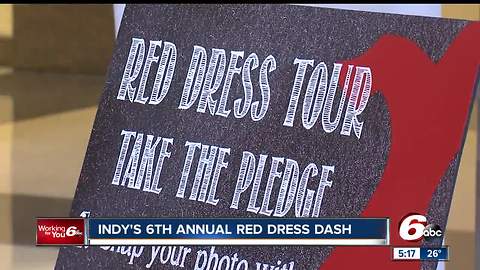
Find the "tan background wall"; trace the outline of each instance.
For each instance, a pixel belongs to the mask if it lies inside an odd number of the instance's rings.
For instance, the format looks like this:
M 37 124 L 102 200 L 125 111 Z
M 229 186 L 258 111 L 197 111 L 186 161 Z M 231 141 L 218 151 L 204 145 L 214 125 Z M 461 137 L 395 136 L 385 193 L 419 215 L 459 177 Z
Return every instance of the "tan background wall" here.
M 33 69 L 40 71 L 62 72 L 90 74 L 105 74 L 111 58 L 114 41 L 114 25 L 112 4 L 107 5 L 4 5 L 0 6 L 0 35 L 0 64 L 12 66 L 18 69 Z M 12 38 L 6 39 L 1 37 L 1 33 L 8 33 Z
M 106 70 L 111 57 L 114 41 L 114 29 L 112 5 L 0 5 L 0 270 L 53 269 L 58 251 L 56 247 L 35 247 L 34 220 L 40 216 L 64 216 L 68 215 L 100 96 L 104 85 Z
M 12 61 L 12 52 L 13 22 L 13 4 L 0 4 L 0 65 L 10 64 Z
M 3 4 L 1 5 L 0 6 L 0 38 L 11 38 L 13 33 L 13 5 L 11 4 Z
M 475 269 L 475 242 L 476 190 L 477 142 L 478 103 L 476 102 L 469 127 L 456 185 L 447 226 L 446 239 L 446 244 L 450 245 L 451 253 L 450 261 L 446 265 L 446 270 Z M 448 18 L 475 20 L 480 20 L 480 4 L 469 5 L 463 4 L 459 5 L 449 4 L 444 4 L 442 7 L 442 16 Z
M 443 4 L 442 7 L 442 16 L 446 18 L 460 19 L 473 20 L 480 20 L 480 5 L 478 4 Z

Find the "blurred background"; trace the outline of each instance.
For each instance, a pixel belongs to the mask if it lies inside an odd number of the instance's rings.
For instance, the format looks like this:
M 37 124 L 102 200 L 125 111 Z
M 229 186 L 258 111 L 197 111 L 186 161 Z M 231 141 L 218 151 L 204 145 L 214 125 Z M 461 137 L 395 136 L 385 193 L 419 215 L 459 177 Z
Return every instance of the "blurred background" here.
M 51 247 L 35 247 L 35 216 L 67 216 L 70 208 L 86 149 L 115 40 L 116 31 L 120 22 L 124 5 L 22 5 L 0 4 L 0 269 L 52 269 L 59 249 Z M 451 260 L 440 268 L 450 270 L 474 269 L 475 253 L 475 226 L 477 139 L 477 105 L 475 105 L 461 162 L 446 232 L 446 245 L 451 246 Z M 480 5 L 411 4 L 323 5 L 318 6 L 392 13 L 476 20 L 480 20 Z

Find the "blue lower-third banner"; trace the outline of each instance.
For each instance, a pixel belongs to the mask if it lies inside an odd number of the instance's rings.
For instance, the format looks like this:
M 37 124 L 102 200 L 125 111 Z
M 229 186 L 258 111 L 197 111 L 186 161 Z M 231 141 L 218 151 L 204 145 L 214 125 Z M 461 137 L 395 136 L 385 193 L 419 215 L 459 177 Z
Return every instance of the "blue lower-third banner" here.
M 389 219 L 385 218 L 304 218 L 262 219 L 202 218 L 196 219 L 174 218 L 142 218 L 138 219 L 120 218 L 87 218 L 86 245 L 365 245 L 389 245 Z

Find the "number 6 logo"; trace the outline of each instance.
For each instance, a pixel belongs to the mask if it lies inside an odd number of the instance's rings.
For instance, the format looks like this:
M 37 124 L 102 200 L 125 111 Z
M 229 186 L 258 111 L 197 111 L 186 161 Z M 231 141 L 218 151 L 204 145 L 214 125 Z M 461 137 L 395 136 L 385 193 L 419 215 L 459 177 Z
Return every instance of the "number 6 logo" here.
M 427 223 L 427 220 L 425 216 L 418 214 L 409 214 L 403 218 L 400 224 L 399 229 L 399 234 L 402 239 L 408 241 L 416 241 L 420 240 L 423 236 L 424 229 Z
M 66 231 L 66 236 L 75 236 L 77 232 L 77 227 L 74 226 L 70 226 Z

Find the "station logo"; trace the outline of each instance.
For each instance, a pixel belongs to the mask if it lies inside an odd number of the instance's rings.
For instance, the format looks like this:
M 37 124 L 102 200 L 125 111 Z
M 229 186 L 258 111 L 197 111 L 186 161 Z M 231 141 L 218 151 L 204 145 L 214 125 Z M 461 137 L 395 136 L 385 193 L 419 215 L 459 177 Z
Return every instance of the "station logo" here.
M 402 239 L 408 241 L 416 242 L 422 240 L 422 237 L 425 241 L 430 242 L 434 240 L 442 238 L 443 232 L 439 225 L 435 224 L 429 224 L 426 217 L 422 215 L 415 213 L 411 213 L 402 218 L 399 227 L 399 234 Z
M 85 238 L 85 224 L 83 218 L 37 218 L 37 238 L 36 245 L 83 245 Z

